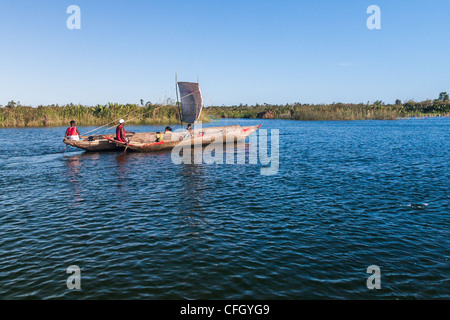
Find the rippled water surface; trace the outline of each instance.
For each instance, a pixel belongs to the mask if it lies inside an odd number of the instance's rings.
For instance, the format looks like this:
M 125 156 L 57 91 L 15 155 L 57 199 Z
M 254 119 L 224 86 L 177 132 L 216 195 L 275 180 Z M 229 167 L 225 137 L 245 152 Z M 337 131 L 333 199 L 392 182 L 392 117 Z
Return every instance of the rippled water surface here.
M 87 153 L 71 148 L 62 153 L 64 128 L 0 129 L 0 298 L 129 299 L 324 299 L 373 299 L 450 298 L 449 237 L 449 199 L 450 118 L 388 121 L 304 122 L 273 120 L 224 120 L 210 125 L 238 124 L 245 125 L 263 124 L 262 129 L 280 129 L 280 167 L 277 175 L 261 176 L 261 165 L 173 164 L 169 152 L 143 154 Z M 66 268 L 77 264 L 81 269 L 81 291 L 72 291 L 66 288 Z M 381 268 L 381 290 L 368 290 L 366 268 L 375 264 Z M 155 131 L 162 127 L 139 126 L 127 128 L 134 131 Z M 83 133 L 90 128 L 80 128 Z

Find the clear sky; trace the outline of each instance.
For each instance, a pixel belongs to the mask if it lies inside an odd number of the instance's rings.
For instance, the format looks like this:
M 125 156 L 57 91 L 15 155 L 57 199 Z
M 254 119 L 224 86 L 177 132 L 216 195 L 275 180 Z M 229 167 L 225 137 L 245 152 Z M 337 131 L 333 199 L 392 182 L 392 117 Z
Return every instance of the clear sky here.
M 202 1 L 180 0 L 127 1 L 73 0 L 0 0 L 0 106 L 13 99 L 27 105 L 78 103 L 92 105 L 110 102 L 137 103 L 142 100 L 161 103 L 167 97 L 175 98 L 175 72 L 179 80 L 194 81 L 199 77 L 206 105 L 273 103 L 282 104 L 296 102 L 306 103 L 363 102 L 379 100 L 392 103 L 396 100 L 437 98 L 441 91 L 450 91 L 450 1 L 446 0 L 317 0 L 311 1 L 291 0 L 206 0 Z M 81 30 L 69 30 L 66 25 L 68 5 L 77 4 L 81 10 Z M 369 16 L 366 12 L 369 5 L 378 5 L 381 10 L 381 30 L 370 30 L 365 26 Z

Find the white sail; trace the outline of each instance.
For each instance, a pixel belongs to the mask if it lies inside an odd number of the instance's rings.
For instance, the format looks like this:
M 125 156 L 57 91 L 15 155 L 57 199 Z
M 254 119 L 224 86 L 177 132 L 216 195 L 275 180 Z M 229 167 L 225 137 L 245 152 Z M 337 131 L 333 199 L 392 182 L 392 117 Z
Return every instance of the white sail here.
M 181 108 L 182 122 L 187 123 L 195 123 L 200 116 L 203 105 L 201 91 L 198 83 L 186 82 L 178 82 L 178 85 L 181 98 Z

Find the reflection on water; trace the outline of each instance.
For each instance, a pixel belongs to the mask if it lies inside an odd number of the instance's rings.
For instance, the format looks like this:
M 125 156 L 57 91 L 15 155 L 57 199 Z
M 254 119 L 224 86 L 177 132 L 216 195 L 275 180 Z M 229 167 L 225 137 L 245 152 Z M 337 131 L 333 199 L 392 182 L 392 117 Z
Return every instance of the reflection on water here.
M 191 157 L 191 164 L 181 164 L 179 174 L 181 178 L 180 180 L 181 184 L 179 192 L 177 194 L 178 199 L 182 201 L 182 206 L 179 211 L 181 219 L 190 226 L 193 227 L 199 226 L 199 224 L 205 224 L 205 217 L 197 213 L 201 212 L 202 200 L 204 198 L 203 189 L 205 178 L 205 171 L 203 165 L 199 164 L 194 164 L 194 158 L 200 156 L 196 152 L 202 152 L 201 149 L 200 151 L 192 152 Z M 198 229 L 194 228 L 192 232 L 193 234 L 198 233 Z
M 81 194 L 82 189 L 80 184 L 79 171 L 81 164 L 82 164 L 80 160 L 81 156 L 77 155 L 75 156 L 69 157 L 66 159 L 67 171 L 67 177 L 69 178 L 70 184 L 68 187 L 71 201 L 70 204 L 72 208 L 76 208 L 81 201 L 83 201 Z
M 260 165 L 249 164 L 249 144 L 237 144 L 228 156 L 246 155 L 245 165 L 228 165 L 224 154 L 224 164 L 173 164 L 170 151 L 150 153 L 84 153 L 69 147 L 62 155 L 61 138 L 66 128 L 0 129 L 11 142 L 2 146 L 0 192 L 0 298 L 128 299 L 215 299 L 388 298 L 448 298 L 449 250 L 449 184 L 450 120 L 441 118 L 421 120 L 330 122 L 262 121 L 265 129 L 280 129 L 280 169 L 275 176 L 261 176 Z M 82 268 L 82 292 L 67 291 L 65 269 L 72 263 Z M 368 290 L 366 269 L 370 264 L 381 267 L 382 290 Z M 262 120 L 228 120 L 228 124 L 255 125 Z M 155 131 L 154 127 L 132 127 L 132 131 Z
M 119 192 L 116 196 L 122 197 L 126 197 L 127 195 L 122 192 L 125 188 L 124 189 L 124 184 L 126 184 L 126 180 L 128 179 L 128 175 L 131 168 L 130 167 L 130 159 L 125 156 L 127 155 L 119 154 L 115 157 L 117 165 L 116 176 L 118 180 L 117 181 L 117 186 L 119 190 Z

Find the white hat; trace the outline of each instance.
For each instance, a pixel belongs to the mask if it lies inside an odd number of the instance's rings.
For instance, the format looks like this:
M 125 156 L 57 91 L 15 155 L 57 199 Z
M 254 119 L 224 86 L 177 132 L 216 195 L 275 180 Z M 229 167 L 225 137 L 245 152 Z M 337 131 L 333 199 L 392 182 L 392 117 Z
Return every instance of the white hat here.
M 123 119 L 120 119 L 119 122 L 119 124 L 121 124 L 125 122 Z

